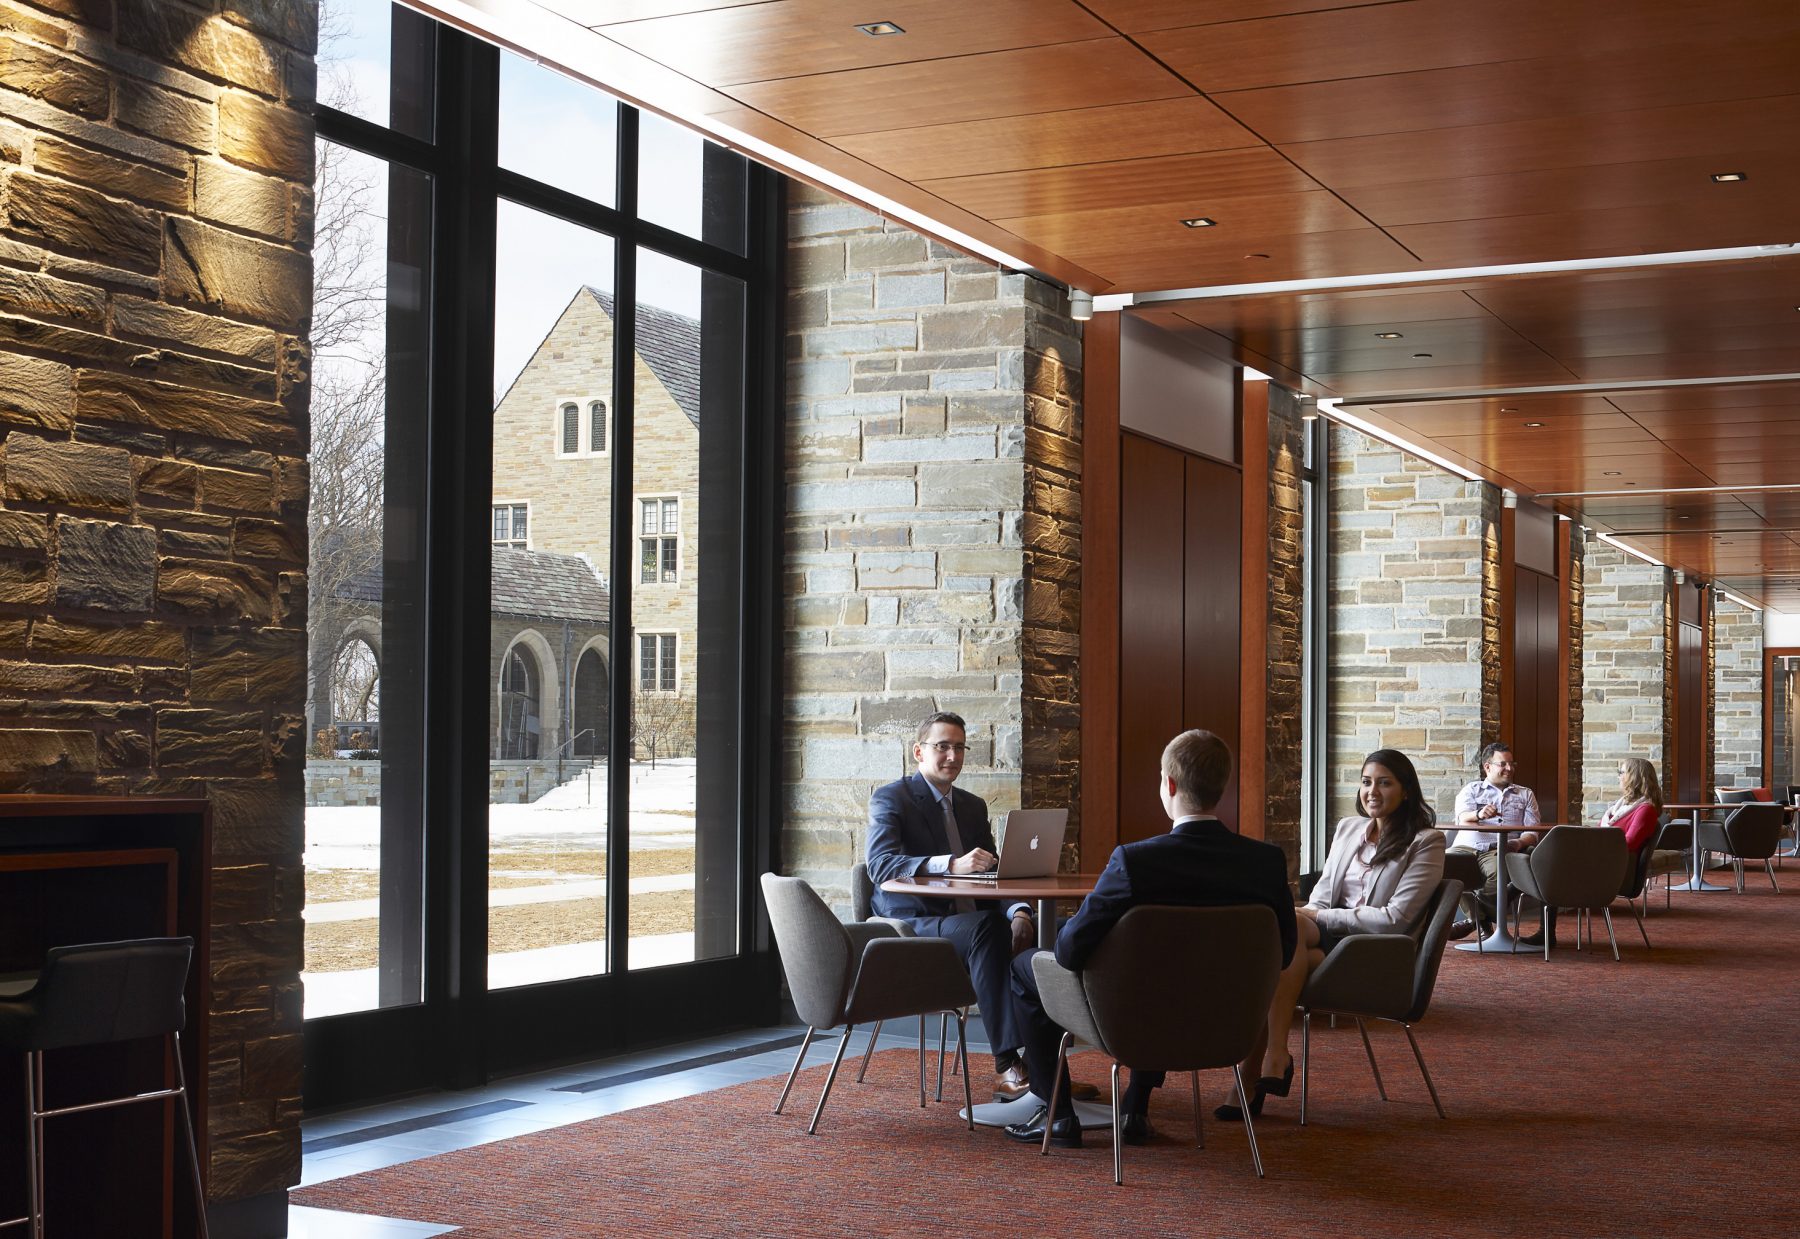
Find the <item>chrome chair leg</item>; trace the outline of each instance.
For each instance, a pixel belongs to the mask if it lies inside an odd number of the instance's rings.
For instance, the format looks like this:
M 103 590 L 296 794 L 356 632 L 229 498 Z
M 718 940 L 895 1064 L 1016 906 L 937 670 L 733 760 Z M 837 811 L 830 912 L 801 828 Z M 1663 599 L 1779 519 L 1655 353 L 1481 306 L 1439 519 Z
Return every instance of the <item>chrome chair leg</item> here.
M 1647 934 L 1644 917 L 1637 907 L 1635 902 L 1629 901 L 1638 924 L 1647 949 L 1653 949 Z
M 946 1054 L 948 1046 L 948 1024 L 950 1011 L 940 1012 L 940 1041 L 937 1059 L 937 1081 L 935 1099 L 940 1104 L 943 1099 L 943 1086 Z
M 922 1012 L 919 1017 L 918 1050 L 919 1100 L 920 1109 L 926 1107 L 927 1078 L 926 1027 L 927 1016 Z
M 1115 1186 L 1122 1186 L 1122 1101 L 1120 1085 L 1120 1067 L 1116 1059 L 1111 1066 L 1111 1093 L 1112 1143 Z M 1046 1114 L 1046 1137 L 1054 1118 L 1054 1110 Z
M 1410 1024 L 1402 1024 L 1438 1115 L 1442 1120 L 1447 1118 L 1413 1031 Z
M 1379 1095 L 1384 1102 L 1389 1100 L 1370 1041 L 1367 1035 L 1365 1021 L 1360 1017 L 1356 1017 L 1356 1021 L 1377 1086 Z
M 1736 872 L 1736 879 L 1737 893 L 1741 895 L 1744 891 L 1745 883 L 1744 866 L 1741 858 L 1733 857 L 1733 865 Z
M 807 1130 L 809 1135 L 815 1135 L 818 1123 L 841 1064 L 853 1030 L 853 1025 L 846 1025 L 845 1031 L 839 1041 L 827 1079 Z
M 1197 1148 L 1204 1149 L 1204 1129 L 1201 1110 L 1199 1081 L 1198 1072 L 1194 1071 L 1190 1073 L 1193 1118 L 1196 1134 Z
M 965 1095 L 965 1109 L 968 1129 L 972 1132 L 975 1128 L 970 1078 L 966 1060 L 966 1034 L 965 1029 L 966 1013 L 959 1007 L 956 1012 L 958 1028 L 958 1052 Z
M 1302 1013 L 1301 1076 L 1300 1125 L 1305 1127 L 1310 1073 L 1310 1029 L 1311 1011 Z
M 863 1083 L 870 1060 L 882 1027 L 883 1021 L 877 1019 L 872 1028 L 867 1046 L 864 1052 L 861 1065 L 856 1078 L 858 1084 Z
M 1765 869 L 1769 877 L 1772 888 L 1776 893 L 1780 893 L 1773 867 L 1769 861 L 1765 859 Z
M 1238 1103 L 1251 1150 L 1255 1172 L 1259 1179 L 1265 1176 L 1256 1139 L 1249 1098 L 1245 1089 L 1241 1066 L 1234 1063 L 1232 1068 L 1238 1095 Z
M 177 1099 L 177 1107 L 181 1114 L 189 1156 L 195 1198 L 196 1216 L 200 1239 L 209 1239 L 205 1194 L 198 1157 L 195 1127 L 189 1108 L 191 1095 L 188 1091 L 181 1055 L 179 1031 L 173 1035 L 174 1068 L 181 1095 Z
M 1605 923 L 1608 932 L 1609 942 L 1616 963 L 1621 959 L 1618 949 L 1609 907 L 1602 910 Z
M 792 1068 L 779 1097 L 774 1113 L 780 1115 L 782 1111 L 816 1031 L 812 1026 L 808 1026 Z
M 1065 1031 L 1059 1043 L 1056 1070 L 1049 1099 L 1047 1104 L 1046 1119 L 1040 1155 L 1047 1155 L 1050 1149 L 1051 1129 L 1063 1081 L 1066 1075 L 1068 1051 L 1073 1040 L 1073 1034 Z

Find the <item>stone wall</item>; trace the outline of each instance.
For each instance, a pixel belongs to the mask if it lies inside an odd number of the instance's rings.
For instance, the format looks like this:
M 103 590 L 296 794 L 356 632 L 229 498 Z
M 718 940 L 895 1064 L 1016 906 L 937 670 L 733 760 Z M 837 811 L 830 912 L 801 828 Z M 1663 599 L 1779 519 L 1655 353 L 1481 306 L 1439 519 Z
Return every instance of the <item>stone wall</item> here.
M 1303 484 L 1306 425 L 1294 392 L 1271 383 L 1269 388 L 1268 575 L 1266 646 L 1267 659 L 1264 774 L 1264 839 L 1281 846 L 1294 867 L 1301 858 L 1304 660 L 1305 576 L 1306 571 Z
M 1762 786 L 1766 771 L 1762 750 L 1763 666 L 1764 631 L 1762 614 L 1733 602 L 1717 591 L 1712 591 L 1713 650 L 1714 664 L 1712 722 L 1714 739 L 1712 748 L 1714 781 L 1718 786 L 1745 787 Z
M 1583 744 L 1582 821 L 1596 820 L 1618 796 L 1617 768 L 1620 758 L 1637 755 L 1653 762 L 1666 789 L 1664 660 L 1668 642 L 1667 572 L 1584 533 L 1583 540 L 1582 660 Z
M 1571 811 L 1579 808 L 1583 796 L 1584 764 L 1583 745 L 1584 725 L 1584 611 L 1585 579 L 1583 535 L 1579 526 L 1571 525 L 1566 559 L 1558 565 L 1568 584 L 1569 604 L 1566 639 L 1569 647 L 1568 682 L 1568 707 L 1567 786 L 1569 791 L 1559 816 L 1570 817 Z
M 298 1179 L 299 1159 L 302 782 L 305 622 L 306 425 L 310 283 L 314 5 L 226 2 L 221 11 L 153 0 L 0 7 L 0 471 L 0 791 L 207 794 L 214 810 L 210 1191 L 216 1200 L 279 1193 Z
M 1356 811 L 1355 792 L 1362 758 L 1377 747 L 1396 747 L 1415 761 L 1424 791 L 1441 819 L 1449 819 L 1456 792 L 1469 778 L 1481 743 L 1497 726 L 1497 696 L 1486 674 L 1495 625 L 1486 568 L 1498 503 L 1491 487 L 1462 479 L 1347 427 L 1333 426 L 1329 475 L 1328 739 L 1330 779 L 1329 812 L 1333 819 Z
M 916 723 L 934 710 L 954 710 L 969 719 L 971 748 L 961 785 L 987 798 L 994 813 L 1032 803 L 1074 804 L 1077 731 L 1074 627 L 1079 603 L 1079 343 L 1056 289 L 1024 275 L 1002 272 L 825 194 L 797 185 L 791 188 L 789 229 L 787 550 L 784 823 L 778 846 L 782 871 L 805 876 L 839 904 L 847 903 L 848 868 L 862 853 L 869 793 L 906 772 Z

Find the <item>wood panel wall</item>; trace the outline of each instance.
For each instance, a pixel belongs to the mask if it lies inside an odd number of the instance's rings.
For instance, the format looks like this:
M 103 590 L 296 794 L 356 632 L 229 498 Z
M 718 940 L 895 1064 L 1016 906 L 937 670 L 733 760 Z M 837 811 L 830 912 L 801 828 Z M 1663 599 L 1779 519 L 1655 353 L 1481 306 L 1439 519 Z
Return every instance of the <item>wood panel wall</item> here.
M 1558 724 L 1563 698 L 1558 685 L 1560 633 L 1557 578 L 1523 567 L 1514 567 L 1512 725 L 1508 734 L 1517 762 L 1517 781 L 1535 791 L 1544 821 L 1563 821 L 1564 802 L 1560 799 L 1562 761 L 1560 744 L 1563 728 Z

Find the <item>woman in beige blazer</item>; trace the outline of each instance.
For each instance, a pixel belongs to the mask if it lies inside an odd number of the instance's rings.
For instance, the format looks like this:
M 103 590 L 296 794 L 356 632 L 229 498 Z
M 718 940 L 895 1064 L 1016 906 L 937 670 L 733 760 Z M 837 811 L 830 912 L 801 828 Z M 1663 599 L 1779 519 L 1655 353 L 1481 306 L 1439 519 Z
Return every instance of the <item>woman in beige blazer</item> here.
M 1243 1065 L 1246 1075 L 1255 1070 L 1259 1077 L 1251 1105 L 1257 1115 L 1266 1095 L 1288 1096 L 1293 1079 L 1293 1058 L 1287 1046 L 1297 999 L 1307 978 L 1342 937 L 1362 933 L 1407 933 L 1413 930 L 1443 875 L 1445 843 L 1410 760 L 1397 750 L 1383 749 L 1369 755 L 1362 768 L 1357 802 L 1368 816 L 1346 818 L 1338 823 L 1327 859 L 1307 905 L 1297 910 L 1298 948 L 1282 974 L 1270 1007 L 1266 1044 Z M 1227 1105 L 1215 1112 L 1222 1118 L 1240 1118 L 1235 1107 Z

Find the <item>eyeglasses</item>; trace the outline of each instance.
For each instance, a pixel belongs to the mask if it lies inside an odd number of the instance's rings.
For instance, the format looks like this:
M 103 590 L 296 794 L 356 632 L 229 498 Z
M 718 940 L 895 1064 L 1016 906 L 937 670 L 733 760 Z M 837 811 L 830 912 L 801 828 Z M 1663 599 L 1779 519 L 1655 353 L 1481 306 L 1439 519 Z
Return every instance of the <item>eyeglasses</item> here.
M 960 755 L 966 753 L 969 746 L 961 742 L 939 741 L 931 743 L 927 746 L 940 754 L 948 754 L 953 752 Z

